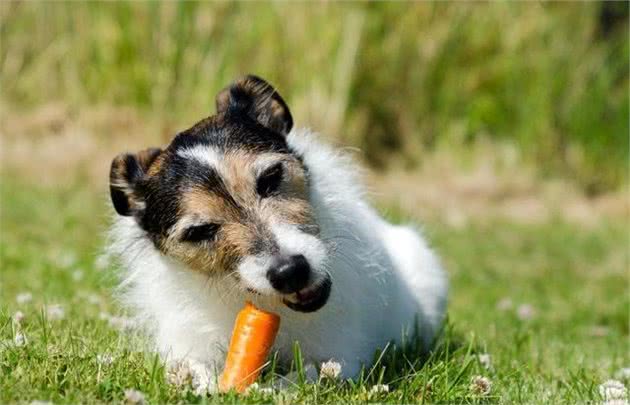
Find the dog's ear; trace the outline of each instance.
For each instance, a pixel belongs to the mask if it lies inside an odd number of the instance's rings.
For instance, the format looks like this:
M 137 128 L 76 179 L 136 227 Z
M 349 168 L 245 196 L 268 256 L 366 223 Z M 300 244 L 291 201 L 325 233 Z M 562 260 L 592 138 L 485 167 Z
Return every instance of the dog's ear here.
M 136 154 L 124 153 L 116 156 L 112 162 L 110 172 L 110 194 L 113 205 L 118 214 L 124 216 L 130 216 L 143 210 L 144 208 L 144 197 L 140 185 L 141 182 L 145 177 L 151 165 L 162 152 L 160 148 L 149 148 Z
M 245 114 L 265 127 L 284 135 L 289 133 L 293 125 L 293 120 L 290 112 L 285 102 L 272 86 L 262 79 L 252 75 L 248 75 L 238 80 L 234 83 L 220 92 L 216 98 L 217 115 Z

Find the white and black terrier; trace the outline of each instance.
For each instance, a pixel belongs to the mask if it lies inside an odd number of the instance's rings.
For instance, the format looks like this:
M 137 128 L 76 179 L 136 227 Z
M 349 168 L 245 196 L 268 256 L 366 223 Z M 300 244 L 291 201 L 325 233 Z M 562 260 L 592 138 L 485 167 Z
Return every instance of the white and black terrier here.
M 274 347 L 281 362 L 292 360 L 294 342 L 298 342 L 305 361 L 315 364 L 332 359 L 342 364 L 342 377 L 353 377 L 373 360 L 375 350 L 414 332 L 428 349 L 444 319 L 448 284 L 438 259 L 415 228 L 388 224 L 366 201 L 356 175 L 357 168 L 348 158 L 326 146 L 310 130 L 293 128 L 293 119 L 283 99 L 267 82 L 254 76 L 244 77 L 219 93 L 216 100 L 216 113 L 177 135 L 165 149 L 153 148 L 133 154 L 121 154 L 112 161 L 110 180 L 111 199 L 117 214 L 111 233 L 111 252 L 119 257 L 123 268 L 122 288 L 124 300 L 142 322 L 159 352 L 167 359 L 184 359 L 207 365 L 208 370 L 221 370 L 235 318 L 247 299 L 281 316 L 281 327 Z

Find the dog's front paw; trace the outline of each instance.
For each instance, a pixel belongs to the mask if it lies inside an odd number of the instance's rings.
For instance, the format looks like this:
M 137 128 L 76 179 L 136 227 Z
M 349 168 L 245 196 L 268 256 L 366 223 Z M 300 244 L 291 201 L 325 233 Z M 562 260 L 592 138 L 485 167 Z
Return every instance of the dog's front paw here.
M 177 360 L 172 360 L 167 364 L 166 371 L 166 378 L 169 383 L 181 389 L 186 389 L 191 388 L 194 395 L 202 396 L 218 392 L 218 379 L 214 368 L 205 363 L 190 359 L 181 359 Z

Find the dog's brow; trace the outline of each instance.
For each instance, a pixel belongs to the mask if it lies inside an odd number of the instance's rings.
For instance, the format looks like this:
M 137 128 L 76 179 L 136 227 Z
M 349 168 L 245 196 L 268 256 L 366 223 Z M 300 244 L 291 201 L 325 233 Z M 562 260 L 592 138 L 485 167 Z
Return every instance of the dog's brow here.
M 183 231 L 187 228 L 191 226 L 200 225 L 206 223 L 203 219 L 196 215 L 187 215 L 178 220 L 169 230 L 168 233 L 169 237 L 179 237 Z
M 255 160 L 254 167 L 255 175 L 257 176 L 266 171 L 266 170 L 279 163 L 285 162 L 287 160 L 285 155 L 276 153 L 269 153 L 262 155 Z
M 223 154 L 212 147 L 207 145 L 198 145 L 193 147 L 184 149 L 177 152 L 177 155 L 181 157 L 194 160 L 197 163 L 207 166 L 209 172 L 204 175 L 205 185 L 210 189 L 221 196 L 234 206 L 238 207 L 237 203 L 226 187 L 224 180 L 221 176 L 221 166 L 224 159 Z

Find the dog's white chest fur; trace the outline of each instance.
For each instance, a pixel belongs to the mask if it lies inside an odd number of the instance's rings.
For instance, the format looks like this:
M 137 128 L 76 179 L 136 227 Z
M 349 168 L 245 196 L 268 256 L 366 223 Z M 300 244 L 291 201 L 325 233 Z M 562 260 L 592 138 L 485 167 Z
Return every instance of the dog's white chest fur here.
M 400 341 L 403 335 L 410 335 L 416 328 L 427 348 L 443 321 L 447 294 L 447 280 L 437 258 L 417 231 L 410 227 L 392 225 L 386 222 L 365 202 L 349 161 L 318 142 L 315 135 L 303 130 L 295 130 L 286 138 L 290 146 L 302 155 L 309 172 L 310 198 L 321 233 L 320 239 L 334 247 L 328 254 L 327 264 L 332 280 L 332 291 L 326 306 L 313 313 L 296 312 L 278 303 L 269 304 L 281 317 L 280 331 L 275 344 L 281 359 L 291 359 L 294 342 L 298 342 L 305 360 L 316 363 L 332 359 L 342 364 L 342 372 L 345 377 L 355 376 L 363 364 L 368 367 L 377 348 L 382 348 L 390 341 Z M 241 309 L 245 298 L 256 300 L 228 283 L 192 271 L 158 252 L 146 238 L 132 217 L 119 217 L 113 225 L 111 251 L 120 257 L 123 270 L 122 290 L 125 303 L 134 311 L 146 327 L 158 351 L 165 357 L 178 359 L 187 358 L 210 365 L 220 370 L 237 312 Z M 260 306 L 268 304 L 261 297 Z

